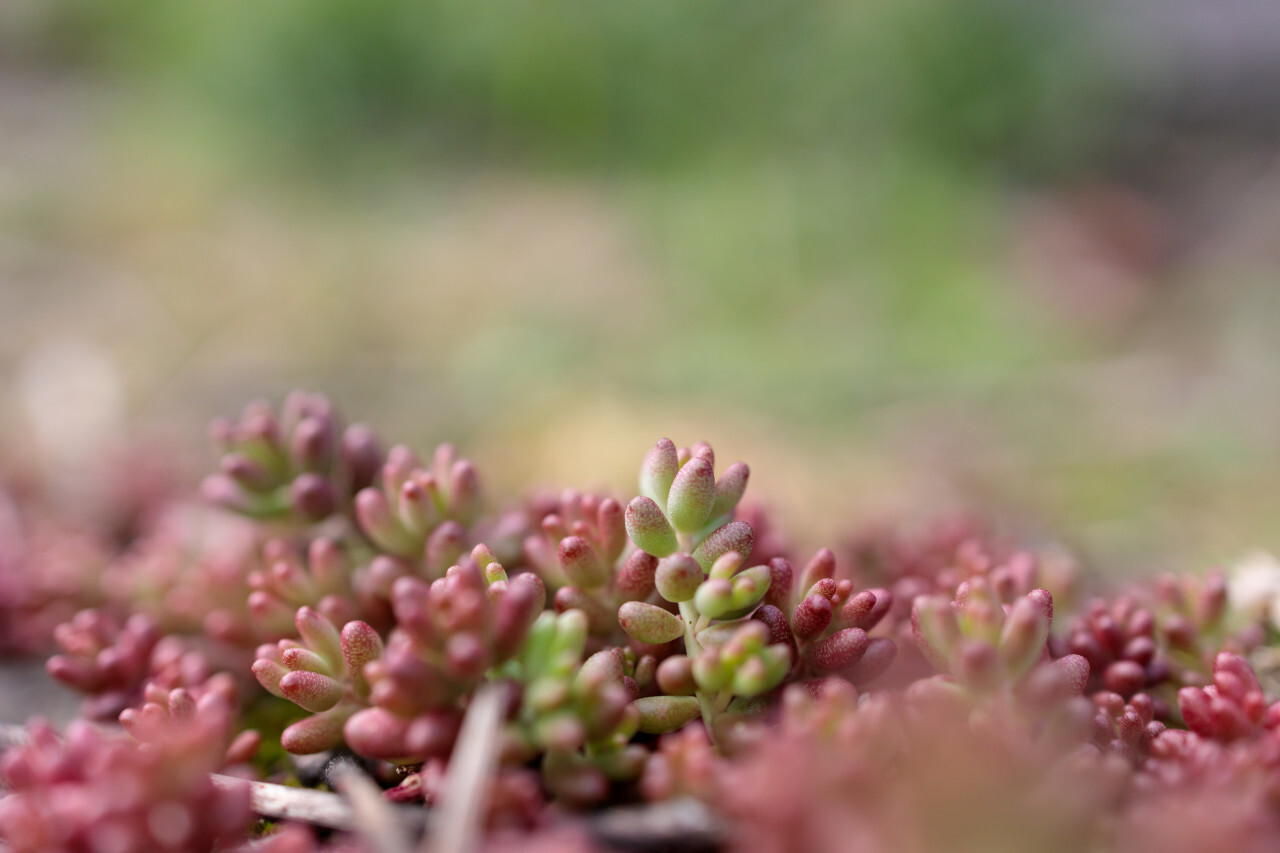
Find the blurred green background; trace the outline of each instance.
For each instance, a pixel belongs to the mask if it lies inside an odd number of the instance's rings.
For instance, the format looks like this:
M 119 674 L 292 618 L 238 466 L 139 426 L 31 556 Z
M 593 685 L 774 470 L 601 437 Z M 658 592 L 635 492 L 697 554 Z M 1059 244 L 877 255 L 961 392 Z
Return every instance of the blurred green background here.
M 103 443 L 128 439 L 170 449 L 202 465 L 201 424 L 298 384 L 335 395 L 348 413 L 418 447 L 453 439 L 480 463 L 496 493 L 542 483 L 629 490 L 640 457 L 657 436 L 712 441 L 722 456 L 752 463 L 753 489 L 805 543 L 831 542 L 869 521 L 919 521 L 960 507 L 989 515 L 1031 540 L 1064 540 L 1102 570 L 1199 569 L 1259 546 L 1280 550 L 1280 375 L 1277 134 L 1280 21 L 1263 3 L 1227 0 L 1210 22 L 1191 0 L 1052 3 L 1021 0 L 945 0 L 463 3 L 456 0 L 188 0 L 8 0 L 0 6 L 0 438 L 10 459 L 37 460 L 74 499 L 76 473 Z

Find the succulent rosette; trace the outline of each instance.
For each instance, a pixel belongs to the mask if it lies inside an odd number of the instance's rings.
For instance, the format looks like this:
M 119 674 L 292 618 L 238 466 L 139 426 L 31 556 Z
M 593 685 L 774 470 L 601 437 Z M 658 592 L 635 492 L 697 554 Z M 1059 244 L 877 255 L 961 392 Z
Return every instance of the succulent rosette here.
M 893 602 L 892 593 L 882 588 L 856 591 L 852 579 L 837 578 L 835 553 L 825 548 L 818 551 L 798 576 L 785 558 L 776 558 L 770 562 L 771 584 L 763 606 L 752 617 L 769 627 L 771 641 L 790 646 L 794 663 L 790 675 L 793 680 L 813 680 L 836 676 L 856 684 L 866 684 L 885 672 L 893 662 L 897 652 L 896 643 L 888 637 L 870 637 L 868 633 L 888 614 Z
M 354 511 L 361 530 L 378 551 L 416 564 L 422 562 L 429 577 L 437 577 L 469 548 L 467 528 L 479 516 L 480 496 L 478 475 L 472 463 L 458 457 L 456 449 L 449 443 L 436 448 L 430 466 L 425 468 L 413 450 L 403 446 L 392 447 L 382 468 L 378 485 L 363 489 L 355 495 Z
M 91 719 L 112 719 L 139 697 L 150 670 L 152 653 L 162 635 L 152 619 L 142 614 L 134 614 L 123 625 L 108 613 L 96 609 L 78 612 L 70 621 L 58 626 L 54 635 L 63 653 L 51 657 L 46 664 L 47 671 L 60 682 L 89 696 L 83 708 L 84 715 Z
M 1089 663 L 1077 654 L 1051 660 L 1047 643 L 1053 618 L 1053 598 L 1046 590 L 1035 590 L 1004 606 L 992 585 L 983 577 L 961 583 L 955 601 L 922 595 L 913 606 L 913 628 L 920 651 L 942 675 L 915 682 L 907 693 L 920 705 L 973 709 L 970 718 L 976 725 L 987 725 L 983 718 L 1001 720 L 1001 726 L 1022 725 L 1044 741 L 1069 742 L 1085 736 L 1094 710 L 1082 696 L 1089 676 Z
M 222 452 L 219 472 L 203 482 L 202 492 L 209 501 L 247 516 L 268 519 L 292 519 L 304 523 L 319 522 L 344 507 L 351 496 L 371 482 L 381 461 L 381 452 L 371 431 L 362 425 L 344 427 L 334 405 L 323 395 L 297 391 L 287 397 L 278 416 L 264 400 L 249 404 L 238 421 L 216 420 L 209 433 Z
M 344 624 L 362 615 L 351 581 L 353 570 L 350 558 L 339 543 L 327 537 L 319 537 L 310 541 L 303 556 L 285 540 L 271 539 L 263 547 L 264 567 L 249 574 L 247 581 L 250 588 L 247 604 L 261 634 L 282 638 L 295 635 L 295 612 L 302 607 L 312 607 L 334 624 Z
M 29 743 L 6 753 L 0 763 L 0 780 L 11 795 L 0 800 L 0 835 L 13 853 L 42 853 L 65 850 L 159 850 L 201 853 L 241 840 L 251 819 L 248 786 L 221 787 L 208 775 L 223 762 L 226 719 L 216 713 L 192 714 L 173 724 L 151 729 L 152 738 L 140 746 L 127 738 L 103 734 L 84 722 L 73 723 L 62 740 L 48 724 L 35 722 L 29 729 Z
M 1109 691 L 1093 693 L 1092 699 L 1097 709 L 1094 719 L 1093 743 L 1100 748 L 1120 756 L 1136 766 L 1140 766 L 1150 754 L 1153 742 L 1166 730 L 1166 726 L 1156 719 L 1156 704 L 1148 694 L 1139 693 L 1128 699 Z
M 383 652 L 383 640 L 368 624 L 358 621 L 348 622 L 340 631 L 329 619 L 311 608 L 303 607 L 296 612 L 296 624 L 299 640 L 281 640 L 275 645 L 260 646 L 252 671 L 264 688 L 275 695 L 289 700 L 313 714 L 285 728 L 281 738 L 282 745 L 287 751 L 302 754 L 319 752 L 334 748 L 342 742 L 344 725 L 357 710 L 368 705 L 370 688 L 364 673 L 364 666 Z
M 1155 617 L 1157 637 L 1162 641 L 1162 649 L 1172 668 L 1172 680 L 1182 684 L 1198 684 L 1211 677 L 1218 652 L 1224 651 L 1245 656 L 1264 641 L 1262 625 L 1252 618 L 1240 624 L 1231 619 L 1226 579 L 1220 571 L 1211 571 L 1202 576 L 1164 574 L 1156 578 L 1151 609 Z
M 1178 705 L 1184 720 L 1191 731 L 1204 738 L 1225 742 L 1254 739 L 1280 728 L 1280 702 L 1269 703 L 1253 670 L 1245 660 L 1229 652 L 1220 652 L 1214 660 L 1212 684 L 1202 687 L 1183 687 L 1178 694 Z
M 545 589 L 537 576 L 525 572 L 509 579 L 501 564 L 468 559 L 429 584 L 411 576 L 396 581 L 391 594 L 397 624 L 380 655 L 365 665 L 363 673 L 371 706 L 356 713 L 345 726 L 346 744 L 362 755 L 399 763 L 412 763 L 449 752 L 470 696 L 495 668 L 518 655 L 545 603 Z
M 562 494 L 553 511 L 544 516 L 540 523 L 541 531 L 526 538 L 524 548 L 526 560 L 554 592 L 554 604 L 558 613 L 577 608 L 587 616 L 589 633 L 602 639 L 618 640 L 618 625 L 615 615 L 620 605 L 632 601 L 643 601 L 653 594 L 657 558 L 638 548 L 629 548 L 623 508 L 614 499 L 569 490 Z
M 732 464 L 718 480 L 714 472 L 714 452 L 706 443 L 679 449 L 668 439 L 661 439 L 646 456 L 640 474 L 640 495 L 630 502 L 625 513 L 626 532 L 641 550 L 659 560 L 653 579 L 660 602 L 628 601 L 618 609 L 618 622 L 633 640 L 652 647 L 684 638 L 684 655 L 659 665 L 658 682 L 668 696 L 645 700 L 640 730 L 657 733 L 674 730 L 699 715 L 714 735 L 717 720 L 735 701 L 767 694 L 784 680 L 792 666 L 792 650 L 785 642 L 772 642 L 766 626 L 746 619 L 759 607 L 773 580 L 769 566 L 743 566 L 753 547 L 753 529 L 744 522 L 731 520 L 746 487 L 750 471 L 744 463 Z
M 521 700 L 515 718 L 508 726 L 507 759 L 522 763 L 542 754 L 543 779 L 556 797 L 575 806 L 601 802 L 609 793 L 610 783 L 635 780 L 643 768 L 649 750 L 629 742 L 640 726 L 642 712 L 633 701 L 637 688 L 627 675 L 624 652 L 617 647 L 596 653 L 584 661 L 588 630 L 587 618 L 581 611 L 569 610 L 559 614 L 545 612 L 535 622 L 520 654 L 501 668 L 502 675 L 519 685 Z
M 1126 699 L 1141 691 L 1146 691 L 1159 686 L 1171 678 L 1171 670 L 1156 634 L 1156 619 L 1151 609 L 1141 606 L 1131 595 L 1123 595 L 1111 601 L 1096 598 L 1087 603 L 1084 612 L 1073 619 L 1063 641 L 1057 644 L 1067 653 L 1079 654 L 1090 663 L 1090 680 L 1087 690 L 1091 693 L 1103 690 L 1118 694 Z

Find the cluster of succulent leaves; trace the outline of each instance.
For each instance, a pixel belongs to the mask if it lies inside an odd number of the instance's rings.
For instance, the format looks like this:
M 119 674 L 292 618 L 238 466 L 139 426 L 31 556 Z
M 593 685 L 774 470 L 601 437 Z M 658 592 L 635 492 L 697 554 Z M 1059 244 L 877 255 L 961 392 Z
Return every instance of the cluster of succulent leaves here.
M 503 502 L 484 494 L 478 468 L 446 444 L 425 459 L 404 446 L 384 450 L 370 428 L 344 424 L 332 402 L 298 391 L 276 412 L 262 402 L 211 430 L 222 459 L 201 488 L 202 505 L 168 494 L 120 552 L 90 559 L 83 610 L 56 627 L 49 674 L 86 695 L 83 717 L 120 723 L 128 738 L 78 726 L 61 739 L 42 723 L 0 762 L 0 835 L 13 851 L 76 848 L 98 826 L 102 849 L 221 849 L 250 837 L 243 794 L 206 785 L 212 770 L 276 780 L 305 775 L 302 756 L 353 753 L 386 780 L 406 779 L 388 798 L 431 800 L 479 691 L 499 691 L 502 713 L 488 824 L 545 829 L 561 816 L 634 801 L 694 797 L 733 821 L 724 842 L 748 849 L 835 849 L 852 832 L 868 850 L 939 849 L 931 824 L 968 828 L 970 850 L 1040 843 L 1032 824 L 1058 829 L 1077 847 L 1141 850 L 1142 827 L 1176 825 L 1181 801 L 1226 802 L 1257 832 L 1280 824 L 1280 707 L 1264 698 L 1275 634 L 1258 612 L 1229 600 L 1224 576 L 1165 578 L 1076 604 L 1081 577 L 1059 553 L 1022 551 L 969 524 L 942 525 L 910 538 L 887 534 L 841 542 L 797 563 L 776 543 L 755 561 L 758 510 L 740 508 L 750 472 L 740 461 L 719 472 L 711 446 L 659 440 L 642 459 L 637 496 L 575 492 Z M 310 835 L 283 834 L 270 841 L 282 850 L 320 849 Z M 114 765 L 128 778 L 130 795 L 110 794 Z M 5 615 L 46 625 L 27 604 Z M 116 805 L 85 810 L 82 804 L 100 794 Z M 0 580 L 18 576 L 0 550 Z

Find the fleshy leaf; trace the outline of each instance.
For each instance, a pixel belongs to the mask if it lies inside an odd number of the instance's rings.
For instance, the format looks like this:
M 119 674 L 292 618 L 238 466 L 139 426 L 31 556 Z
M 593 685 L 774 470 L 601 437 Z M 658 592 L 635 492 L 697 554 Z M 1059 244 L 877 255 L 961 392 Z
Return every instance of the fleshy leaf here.
M 671 527 L 658 504 L 648 497 L 640 496 L 635 498 L 628 504 L 625 514 L 625 525 L 628 534 L 640 549 L 655 557 L 662 558 L 674 553 L 678 547 L 675 531 Z
M 634 704 L 640 711 L 640 731 L 651 734 L 664 734 L 678 730 L 700 715 L 700 707 L 698 699 L 692 696 L 655 696 L 638 699 Z
M 683 621 L 677 616 L 657 606 L 641 602 L 627 602 L 620 607 L 618 614 L 619 622 L 628 635 L 642 643 L 656 645 L 668 642 L 682 636 L 684 629 Z
M 735 551 L 745 559 L 749 554 L 754 543 L 754 535 L 750 525 L 741 521 L 734 521 L 722 526 L 710 534 L 694 551 L 692 556 L 700 563 L 705 571 L 709 571 L 718 558 L 729 551 Z
M 680 468 L 670 489 L 666 514 L 675 530 L 691 534 L 700 529 L 708 520 L 715 497 L 715 480 L 712 466 L 706 459 L 694 458 Z
M 639 484 L 641 493 L 652 500 L 665 511 L 669 492 L 679 467 L 677 450 L 673 442 L 667 438 L 661 438 L 646 456 L 641 470 Z

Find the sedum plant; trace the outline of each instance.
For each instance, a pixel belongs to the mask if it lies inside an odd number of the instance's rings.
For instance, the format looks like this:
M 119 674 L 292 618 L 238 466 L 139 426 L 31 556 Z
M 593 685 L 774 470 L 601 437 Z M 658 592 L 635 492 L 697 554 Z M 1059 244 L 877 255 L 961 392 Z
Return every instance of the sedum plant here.
M 771 584 L 763 605 L 753 616 L 768 625 L 772 641 L 787 645 L 792 652 L 791 680 L 814 681 L 837 675 L 857 685 L 871 682 L 891 666 L 898 650 L 894 641 L 886 637 L 870 637 L 868 632 L 873 630 L 889 612 L 893 601 L 892 593 L 882 588 L 855 591 L 853 580 L 836 577 L 836 556 L 826 548 L 819 550 L 798 576 L 786 558 L 776 558 L 770 562 Z
M 223 453 L 218 473 L 208 476 L 201 490 L 208 500 L 242 514 L 265 519 L 278 519 L 309 523 L 325 519 L 344 505 L 354 493 L 370 483 L 381 460 L 381 452 L 370 430 L 360 424 L 344 428 L 334 405 L 322 395 L 298 391 L 288 395 L 277 416 L 265 401 L 252 402 L 237 421 L 219 419 L 210 426 L 210 435 Z
M 436 577 L 466 548 L 466 526 L 475 519 L 479 506 L 479 482 L 474 466 L 467 460 L 459 459 L 453 445 L 443 444 L 436 449 L 430 466 L 425 468 L 412 450 L 404 446 L 393 447 L 382 467 L 378 486 L 365 488 L 356 494 L 353 506 L 360 530 L 379 551 L 409 561 L 425 561 L 425 571 Z
M 383 650 L 382 638 L 365 622 L 350 621 L 339 631 L 332 621 L 308 606 L 297 610 L 296 625 L 300 641 L 282 640 L 276 645 L 259 647 L 252 669 L 259 683 L 270 693 L 290 701 L 313 714 L 287 727 L 281 735 L 281 745 L 289 752 L 305 754 L 331 749 L 342 743 L 343 726 L 356 711 L 368 704 L 370 689 L 364 673 L 365 665 L 379 656 Z
M 228 715 L 195 713 L 172 724 L 153 727 L 145 749 L 133 745 L 127 737 L 105 734 L 82 722 L 73 723 L 61 739 L 49 724 L 38 721 L 31 726 L 28 743 L 7 753 L 0 762 L 0 780 L 11 794 L 0 801 L 0 830 L 7 848 L 17 853 L 84 850 L 162 850 L 194 853 L 228 847 L 244 838 L 251 820 L 249 789 L 241 787 L 218 787 L 208 773 L 222 765 L 224 728 L 231 723 Z
M 527 537 L 524 543 L 525 556 L 531 567 L 554 592 L 554 605 L 559 613 L 575 608 L 587 616 L 589 633 L 603 639 L 620 640 L 618 621 L 615 614 L 620 606 L 630 601 L 643 601 L 653 594 L 657 558 L 629 544 L 622 507 L 612 498 L 569 490 L 562 494 L 553 510 L 542 518 L 539 532 Z
M 287 540 L 273 539 L 266 542 L 262 550 L 264 567 L 249 574 L 247 580 L 250 591 L 247 600 L 248 610 L 258 624 L 260 631 L 285 637 L 293 635 L 296 627 L 295 614 L 300 607 L 313 607 L 332 623 L 344 624 L 361 614 L 360 599 L 354 592 L 350 559 L 339 544 L 327 537 L 319 537 L 310 541 L 303 556 Z
M 653 580 L 660 602 L 628 601 L 618 609 L 618 622 L 633 640 L 652 647 L 683 639 L 683 661 L 664 662 L 660 684 L 670 696 L 648 702 L 640 730 L 655 733 L 674 730 L 698 715 L 711 732 L 734 701 L 764 695 L 779 685 L 792 667 L 792 651 L 785 643 L 773 642 L 765 626 L 747 621 L 769 590 L 773 575 L 767 565 L 743 567 L 754 543 L 751 525 L 731 518 L 745 491 L 750 470 L 741 462 L 730 466 L 718 480 L 714 472 L 714 452 L 706 443 L 679 449 L 668 439 L 662 439 L 651 449 L 642 464 L 639 495 L 628 504 L 625 514 L 626 532 L 641 550 L 658 560 Z
M 35 514 L 0 510 L 0 639 L 27 648 L 57 642 L 48 673 L 87 696 L 80 721 L 59 735 L 45 722 L 6 736 L 0 767 L 0 842 L 10 850 L 265 850 L 274 853 L 407 849 L 406 825 L 389 803 L 426 803 L 435 842 L 485 849 L 667 849 L 680 846 L 749 850 L 1148 850 L 1210 839 L 1226 849 L 1270 849 L 1280 834 L 1280 711 L 1274 695 L 1277 634 L 1257 609 L 1234 606 L 1222 576 L 1163 578 L 1112 590 L 1056 550 L 1027 551 L 966 520 L 906 534 L 882 529 L 800 553 L 761 508 L 741 508 L 750 470 L 738 462 L 718 473 L 711 446 L 659 440 L 642 459 L 637 495 L 628 501 L 571 488 L 489 503 L 478 465 L 443 443 L 428 457 L 344 423 L 326 397 L 298 391 L 277 410 L 261 402 L 212 428 L 221 461 L 203 484 L 204 506 L 163 491 L 113 552 L 68 535 L 66 547 L 10 548 Z M 309 796 L 321 782 L 345 791 L 357 837 L 252 822 L 250 808 L 272 818 L 263 798 Z M 88 591 L 39 577 L 39 554 L 56 555 L 58 577 L 91 578 Z M 343 763 L 357 762 L 375 781 L 353 782 Z M 257 777 L 252 792 L 233 777 Z
M 504 675 L 510 676 L 520 691 L 520 706 L 507 728 L 507 758 L 521 763 L 542 754 L 541 764 L 546 785 L 557 798 L 575 804 L 592 804 L 606 798 L 611 782 L 628 782 L 640 776 L 648 751 L 630 742 L 644 715 L 635 699 L 635 682 L 625 674 L 624 652 L 616 647 L 601 651 L 583 660 L 589 626 L 584 612 L 572 609 L 560 614 L 545 612 L 535 622 L 520 654 L 501 669 Z

